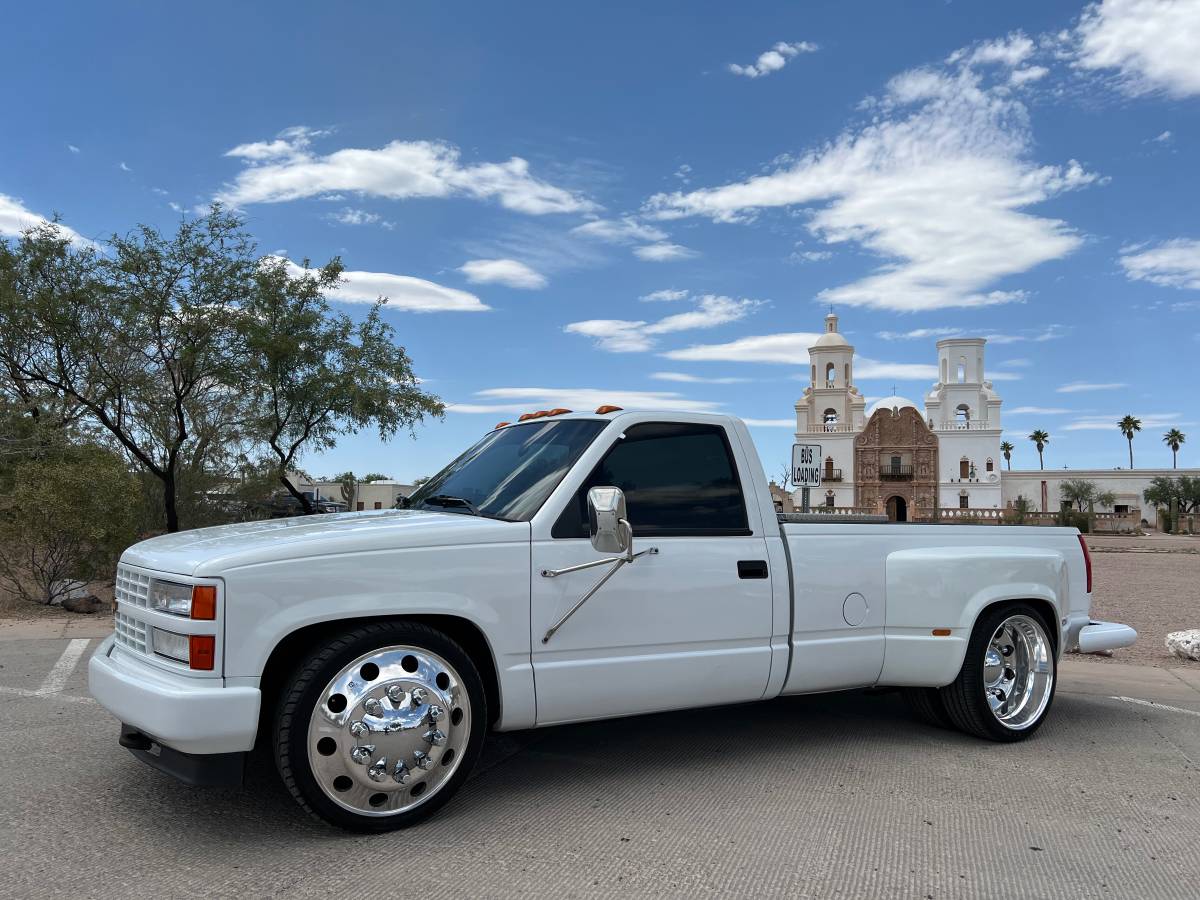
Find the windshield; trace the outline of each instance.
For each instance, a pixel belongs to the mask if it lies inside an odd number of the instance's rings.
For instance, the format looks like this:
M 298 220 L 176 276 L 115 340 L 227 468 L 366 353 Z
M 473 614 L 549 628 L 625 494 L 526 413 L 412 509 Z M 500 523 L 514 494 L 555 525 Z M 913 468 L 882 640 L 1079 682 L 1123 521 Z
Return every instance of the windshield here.
M 527 521 L 534 515 L 574 463 L 607 423 L 596 420 L 559 420 L 534 422 L 503 428 L 490 433 L 423 485 L 408 498 L 407 508 L 427 508 L 515 521 Z

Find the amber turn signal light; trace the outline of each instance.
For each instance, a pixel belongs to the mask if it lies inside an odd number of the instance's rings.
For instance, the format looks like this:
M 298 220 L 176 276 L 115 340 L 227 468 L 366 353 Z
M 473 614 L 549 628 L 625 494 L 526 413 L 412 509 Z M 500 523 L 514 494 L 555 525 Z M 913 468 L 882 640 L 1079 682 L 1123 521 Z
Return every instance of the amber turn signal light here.
M 209 671 L 214 670 L 215 660 L 215 635 L 189 635 L 189 665 L 191 669 Z
M 212 585 L 195 585 L 192 590 L 191 619 L 210 620 L 216 619 L 216 587 Z
M 931 631 L 933 636 L 950 636 L 952 632 L 950 628 L 936 628 Z

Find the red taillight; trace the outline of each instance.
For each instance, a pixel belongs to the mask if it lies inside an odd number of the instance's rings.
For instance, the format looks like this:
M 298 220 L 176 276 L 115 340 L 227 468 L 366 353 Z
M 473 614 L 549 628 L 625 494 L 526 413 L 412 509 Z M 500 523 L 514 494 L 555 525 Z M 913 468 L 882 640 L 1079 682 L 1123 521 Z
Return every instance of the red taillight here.
M 1081 533 L 1078 537 L 1082 550 L 1085 563 L 1086 579 L 1086 590 L 1088 594 L 1092 593 L 1093 587 L 1093 573 L 1089 550 L 1084 537 Z
M 189 665 L 191 669 L 210 671 L 214 669 L 215 661 L 215 635 L 189 635 Z

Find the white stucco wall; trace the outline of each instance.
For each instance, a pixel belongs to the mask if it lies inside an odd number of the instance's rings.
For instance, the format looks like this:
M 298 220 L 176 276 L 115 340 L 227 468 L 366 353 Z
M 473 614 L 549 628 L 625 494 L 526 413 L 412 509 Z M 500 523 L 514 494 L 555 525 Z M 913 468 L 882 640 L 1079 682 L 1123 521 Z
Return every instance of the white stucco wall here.
M 1114 491 L 1117 503 L 1142 509 L 1142 518 L 1154 523 L 1153 510 L 1143 501 L 1143 493 L 1153 478 L 1160 476 L 1175 477 L 1183 475 L 1200 478 L 1200 469 L 1103 469 L 1097 470 L 1077 469 L 1049 469 L 1045 470 L 1015 470 L 1002 472 L 1002 484 L 1003 506 L 1014 504 L 1022 496 L 1029 501 L 1033 510 L 1055 512 L 1061 508 L 1060 484 L 1067 479 L 1083 479 L 1095 482 L 1102 491 Z M 1046 509 L 1042 509 L 1041 486 L 1046 481 L 1047 497 Z

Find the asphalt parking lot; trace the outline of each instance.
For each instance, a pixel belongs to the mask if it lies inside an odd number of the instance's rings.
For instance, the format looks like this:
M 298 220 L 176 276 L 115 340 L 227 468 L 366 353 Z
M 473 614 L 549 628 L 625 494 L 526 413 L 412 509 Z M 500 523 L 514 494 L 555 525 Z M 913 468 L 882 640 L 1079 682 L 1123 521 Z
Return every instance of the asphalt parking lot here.
M 1200 672 L 1070 660 L 1063 668 L 1052 717 L 1033 740 L 1009 747 L 988 744 L 916 723 L 896 694 L 825 695 L 495 736 L 472 780 L 437 818 L 414 830 L 373 837 L 344 834 L 308 819 L 279 786 L 267 761 L 255 760 L 243 791 L 189 789 L 139 763 L 117 745 L 117 723 L 86 696 L 86 658 L 96 639 L 0 640 L 0 853 L 5 861 L 0 896 L 45 897 L 608 896 L 1194 897 L 1200 874 Z

